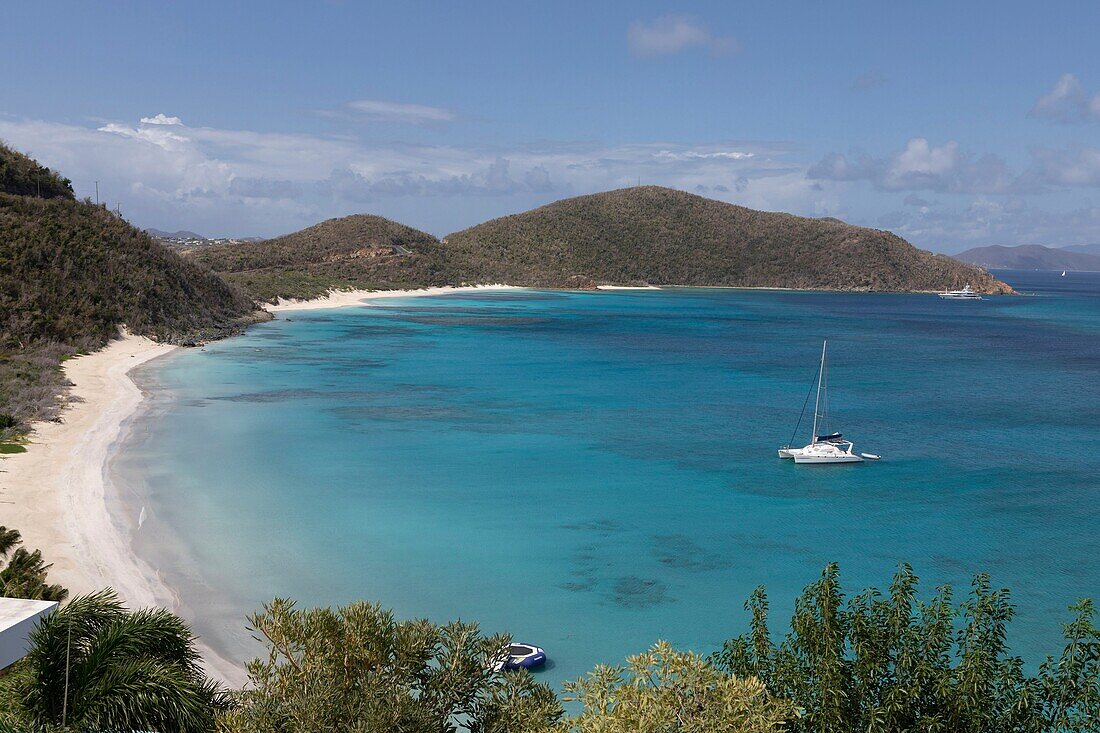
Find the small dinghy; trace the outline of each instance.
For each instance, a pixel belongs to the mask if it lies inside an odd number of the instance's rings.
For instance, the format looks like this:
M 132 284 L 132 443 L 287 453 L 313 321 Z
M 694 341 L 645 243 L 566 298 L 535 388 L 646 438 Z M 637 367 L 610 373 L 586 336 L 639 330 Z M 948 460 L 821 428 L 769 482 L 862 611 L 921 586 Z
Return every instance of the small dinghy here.
M 543 648 L 523 643 L 513 643 L 501 651 L 501 655 L 495 662 L 493 666 L 494 671 L 526 669 L 535 669 L 544 665 L 548 659 Z
M 868 460 L 880 460 L 881 456 L 876 454 L 870 453 L 860 453 L 861 457 Z

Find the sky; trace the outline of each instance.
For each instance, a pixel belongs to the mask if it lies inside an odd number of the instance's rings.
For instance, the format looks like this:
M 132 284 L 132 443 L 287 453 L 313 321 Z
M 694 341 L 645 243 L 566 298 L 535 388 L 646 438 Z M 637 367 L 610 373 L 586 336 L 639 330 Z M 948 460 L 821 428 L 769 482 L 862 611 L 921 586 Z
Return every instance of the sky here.
M 274 236 L 352 212 L 380 214 L 439 235 L 566 197 L 640 184 L 668 186 L 759 209 L 835 218 L 896 232 L 922 248 L 948 253 L 988 245 L 1100 243 L 1100 2 L 649 2 L 337 2 L 273 0 L 266 2 L 21 2 L 5 8 L 5 41 L 0 46 L 0 139 L 71 177 L 78 196 L 99 197 L 140 227 L 193 230 L 208 236 Z

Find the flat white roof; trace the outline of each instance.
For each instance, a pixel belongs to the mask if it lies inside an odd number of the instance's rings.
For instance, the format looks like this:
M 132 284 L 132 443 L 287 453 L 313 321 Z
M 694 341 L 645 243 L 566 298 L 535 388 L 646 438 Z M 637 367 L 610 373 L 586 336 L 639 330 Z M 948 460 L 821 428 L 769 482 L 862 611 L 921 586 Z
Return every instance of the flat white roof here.
M 57 602 L 19 599 L 0 597 L 0 669 L 3 669 L 17 661 L 27 653 L 29 645 L 29 637 L 37 622 L 54 611 L 58 606 Z
M 53 601 L 30 600 L 0 597 L 0 633 L 28 619 L 37 617 L 45 611 L 53 610 L 58 604 Z

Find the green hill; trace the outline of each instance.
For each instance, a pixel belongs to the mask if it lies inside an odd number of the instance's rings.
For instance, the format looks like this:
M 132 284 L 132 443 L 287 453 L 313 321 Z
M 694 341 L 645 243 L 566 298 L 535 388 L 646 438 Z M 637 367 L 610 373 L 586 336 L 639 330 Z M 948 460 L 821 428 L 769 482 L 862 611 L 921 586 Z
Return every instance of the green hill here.
M 63 386 L 57 363 L 68 355 L 101 347 L 125 324 L 132 332 L 180 344 L 231 333 L 258 318 L 251 298 L 207 269 L 167 249 L 104 208 L 56 192 L 68 182 L 56 176 L 53 184 L 43 185 L 43 197 L 0 193 L 0 439 L 27 427 L 29 421 L 54 418 L 58 407 L 57 396 Z M 0 171 L 46 169 L 5 147 L 0 147 Z M 5 181 L 26 179 L 6 174 Z M 27 192 L 25 184 L 9 187 Z
M 442 245 L 432 235 L 378 216 L 354 215 L 326 221 L 297 232 L 273 239 L 229 245 L 217 245 L 189 250 L 188 256 L 222 274 L 228 281 L 241 285 L 258 298 L 273 301 L 279 298 L 307 298 L 320 296 L 332 289 L 394 289 L 447 283 Z
M 638 187 L 567 199 L 531 211 L 486 222 L 446 237 L 442 243 L 430 235 L 376 216 L 360 215 L 331 220 L 275 240 L 195 249 L 189 255 L 263 299 L 316 297 L 331 289 L 354 288 L 384 289 L 448 285 L 500 283 L 549 288 L 591 287 L 597 284 L 637 284 L 762 287 L 867 291 L 932 291 L 969 285 L 983 293 L 1009 293 L 1012 289 L 976 267 L 918 249 L 890 232 L 853 226 L 835 219 L 815 219 L 757 211 L 666 188 Z
M 815 219 L 758 211 L 671 189 L 647 186 L 613 191 L 564 200 L 527 212 L 486 222 L 444 238 L 452 275 L 470 281 L 553 287 L 579 275 L 601 283 L 761 287 L 870 291 L 928 291 L 959 287 L 968 284 L 983 293 L 1011 292 L 1011 288 L 976 267 L 917 249 L 893 233 L 853 226 L 834 219 Z

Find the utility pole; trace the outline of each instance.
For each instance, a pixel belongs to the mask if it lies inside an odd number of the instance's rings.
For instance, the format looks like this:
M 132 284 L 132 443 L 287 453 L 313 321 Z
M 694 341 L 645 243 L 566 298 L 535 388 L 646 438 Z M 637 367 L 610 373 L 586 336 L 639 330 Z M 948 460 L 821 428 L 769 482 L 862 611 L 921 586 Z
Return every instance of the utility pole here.
M 98 207 L 99 203 L 99 180 L 95 181 L 95 192 L 96 204 Z

